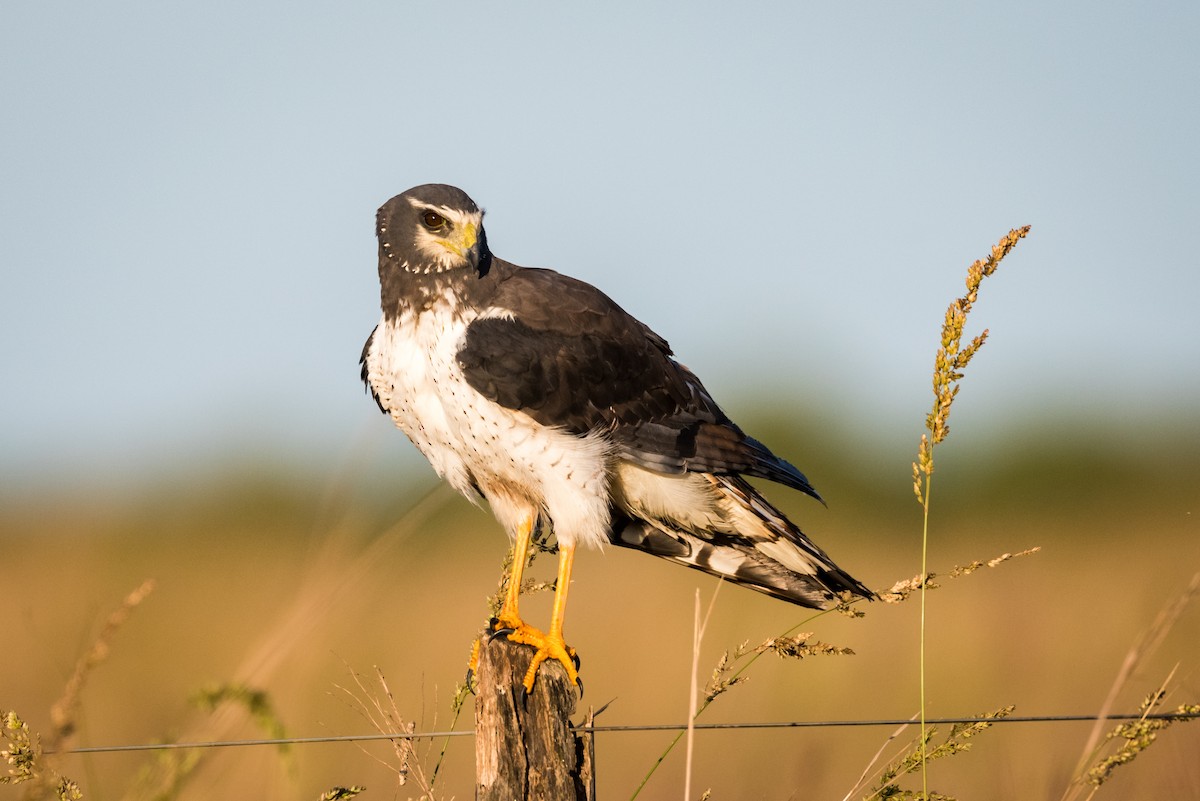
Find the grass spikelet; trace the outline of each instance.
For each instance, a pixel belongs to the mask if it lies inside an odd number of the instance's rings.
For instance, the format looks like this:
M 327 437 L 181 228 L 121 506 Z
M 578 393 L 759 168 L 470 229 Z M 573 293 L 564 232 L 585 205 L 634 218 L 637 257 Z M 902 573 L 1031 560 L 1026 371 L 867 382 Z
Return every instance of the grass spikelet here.
M 1165 690 L 1158 690 L 1148 696 L 1142 703 L 1140 709 L 1144 716 L 1137 720 L 1123 722 L 1112 729 L 1106 737 L 1107 744 L 1118 743 L 1115 752 L 1099 760 L 1087 773 L 1086 781 L 1097 789 L 1105 783 L 1116 769 L 1131 762 L 1155 741 L 1159 733 L 1175 723 L 1193 720 L 1200 714 L 1200 704 L 1181 704 L 1169 716 L 1150 719 L 1145 717 L 1161 705 L 1166 695 Z
M 54 797 L 62 801 L 80 801 L 84 796 L 73 780 L 60 775 L 45 763 L 45 757 L 40 738 L 15 711 L 9 710 L 0 714 L 0 736 L 6 746 L 0 750 L 0 757 L 9 767 L 6 775 L 0 775 L 0 784 L 29 784 L 30 789 L 25 794 L 26 798 Z
M 831 608 L 829 611 L 854 619 L 865 617 L 866 613 L 858 604 L 863 599 L 859 596 L 850 597 L 849 593 L 844 593 L 840 596 L 838 604 Z
M 60 801 L 81 801 L 83 794 L 75 781 L 60 776 L 58 782 L 54 790 L 56 798 Z
M 964 348 L 962 341 L 966 320 L 976 301 L 983 278 L 993 275 L 1002 260 L 1030 230 L 1030 225 L 1012 230 L 993 247 L 990 255 L 973 263 L 968 269 L 965 294 L 951 302 L 945 314 L 941 334 L 940 346 L 935 355 L 935 368 L 933 376 L 934 404 L 924 423 L 929 434 L 922 434 L 917 461 L 913 463 L 914 492 L 919 503 L 927 506 L 929 478 L 934 470 L 933 446 L 944 441 L 948 435 L 950 411 L 966 367 L 985 342 L 989 333 L 986 329 L 974 338 Z
M 732 658 L 730 651 L 724 651 L 714 669 L 711 677 L 705 688 L 704 706 L 706 706 L 722 694 L 737 685 L 749 680 L 749 676 L 733 675 L 731 671 Z M 748 645 L 748 641 L 739 646 L 739 651 Z
M 810 656 L 825 655 L 854 655 L 854 651 L 847 647 L 839 647 L 820 641 L 808 642 L 813 633 L 803 633 L 796 636 L 772 638 L 762 643 L 753 650 L 757 653 L 773 652 L 782 658 L 802 659 Z
M 0 751 L 0 755 L 9 765 L 8 774 L 0 777 L 0 783 L 17 784 L 32 780 L 39 772 L 38 763 L 42 755 L 42 750 L 39 737 L 30 730 L 28 725 L 14 710 L 4 711 L 2 735 L 7 746 Z
M 335 787 L 321 794 L 319 801 L 344 801 L 355 797 L 367 789 L 363 786 L 356 785 L 349 787 Z
M 892 587 L 878 593 L 878 600 L 888 604 L 897 604 L 906 601 L 913 594 L 922 589 L 937 589 L 942 586 L 936 580 L 941 574 L 930 572 L 896 582 Z M 958 578 L 969 575 L 984 567 L 994 568 L 1011 560 L 1040 552 L 1040 545 L 1014 553 L 1006 553 L 985 561 L 977 560 L 962 566 L 956 566 L 944 575 L 948 578 Z
M 877 782 L 869 795 L 864 797 L 864 801 L 875 799 L 921 799 L 925 801 L 954 801 L 953 797 L 924 789 L 920 792 L 902 789 L 897 782 L 905 776 L 923 770 L 924 764 L 930 761 L 969 751 L 972 745 L 971 739 L 992 726 L 994 721 L 1006 717 L 1015 709 L 1011 705 L 979 716 L 972 722 L 954 724 L 945 738 L 939 743 L 932 742 L 937 732 L 936 728 L 927 728 L 916 738 L 907 750 L 881 769 Z
M 750 646 L 749 641 L 744 641 L 732 651 L 723 652 L 705 688 L 704 703 L 697 714 L 703 711 L 715 699 L 735 686 L 749 680 L 743 673 L 755 659 L 766 653 L 774 653 L 782 658 L 801 659 L 812 656 L 854 655 L 854 651 L 847 647 L 836 646 L 820 641 L 809 642 L 812 632 L 791 635 L 785 634 L 768 639 L 754 646 Z M 748 661 L 735 671 L 734 667 L 748 657 Z

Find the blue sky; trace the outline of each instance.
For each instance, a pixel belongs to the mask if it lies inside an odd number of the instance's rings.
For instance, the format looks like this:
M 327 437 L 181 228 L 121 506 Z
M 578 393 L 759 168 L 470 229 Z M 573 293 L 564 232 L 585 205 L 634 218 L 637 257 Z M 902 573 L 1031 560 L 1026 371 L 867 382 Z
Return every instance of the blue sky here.
M 424 181 L 459 184 L 486 209 L 489 241 L 496 254 L 523 265 L 551 267 L 596 284 L 666 337 L 736 419 L 743 408 L 840 415 L 837 424 L 869 436 L 915 438 L 930 400 L 928 380 L 942 312 L 970 263 L 1013 226 L 1033 224 L 1033 233 L 985 286 L 974 323 L 993 335 L 967 377 L 958 422 L 1110 416 L 1135 430 L 1149 418 L 1194 411 L 1200 383 L 1200 281 L 1194 241 L 1199 214 L 1200 6 L 1194 3 L 420 3 L 15 3 L 0 11 L 0 276 L 0 355 L 0 475 L 12 479 L 126 472 L 261 448 L 304 458 L 336 453 L 386 427 L 358 382 L 356 357 L 378 316 L 373 212 L 386 198 Z

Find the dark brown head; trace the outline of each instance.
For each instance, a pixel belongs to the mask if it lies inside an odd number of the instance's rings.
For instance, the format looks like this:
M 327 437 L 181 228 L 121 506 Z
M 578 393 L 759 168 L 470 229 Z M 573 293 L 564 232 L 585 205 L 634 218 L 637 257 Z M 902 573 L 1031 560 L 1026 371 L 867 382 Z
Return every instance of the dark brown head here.
M 377 213 L 377 235 L 379 242 L 380 278 L 393 271 L 415 275 L 433 275 L 469 270 L 480 276 L 487 274 L 491 260 L 482 223 L 483 212 L 466 193 L 455 187 L 439 184 L 427 184 L 412 188 L 386 202 Z

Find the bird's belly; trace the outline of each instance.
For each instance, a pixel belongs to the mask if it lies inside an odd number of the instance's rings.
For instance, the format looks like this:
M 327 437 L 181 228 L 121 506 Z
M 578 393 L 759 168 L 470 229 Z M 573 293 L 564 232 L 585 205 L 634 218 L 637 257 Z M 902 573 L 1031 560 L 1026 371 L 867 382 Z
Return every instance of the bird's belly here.
M 607 442 L 598 435 L 578 436 L 540 424 L 527 415 L 492 402 L 468 384 L 455 358 L 468 323 L 449 323 L 426 314 L 411 321 L 385 322 L 378 329 L 368 360 L 368 377 L 381 404 L 442 477 L 468 498 L 482 492 L 499 520 L 512 533 L 522 515 L 546 515 L 552 522 L 560 542 L 599 546 L 607 542 L 609 449 Z
M 600 436 L 578 436 L 540 424 L 522 412 L 507 409 L 479 395 L 457 372 L 451 382 L 444 382 L 443 411 L 456 434 L 455 453 L 474 486 L 486 497 L 495 515 L 511 533 L 524 515 L 542 515 L 552 523 L 559 541 L 568 545 L 577 543 L 597 547 L 607 543 L 609 448 Z

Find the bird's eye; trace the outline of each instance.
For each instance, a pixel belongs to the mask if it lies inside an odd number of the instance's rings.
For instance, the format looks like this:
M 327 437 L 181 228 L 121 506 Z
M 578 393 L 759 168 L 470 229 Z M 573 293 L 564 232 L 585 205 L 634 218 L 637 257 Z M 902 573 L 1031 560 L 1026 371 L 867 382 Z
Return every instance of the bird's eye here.
M 431 229 L 436 229 L 441 227 L 446 224 L 446 220 L 443 216 L 432 211 L 426 211 L 423 215 L 422 219 L 425 226 Z

